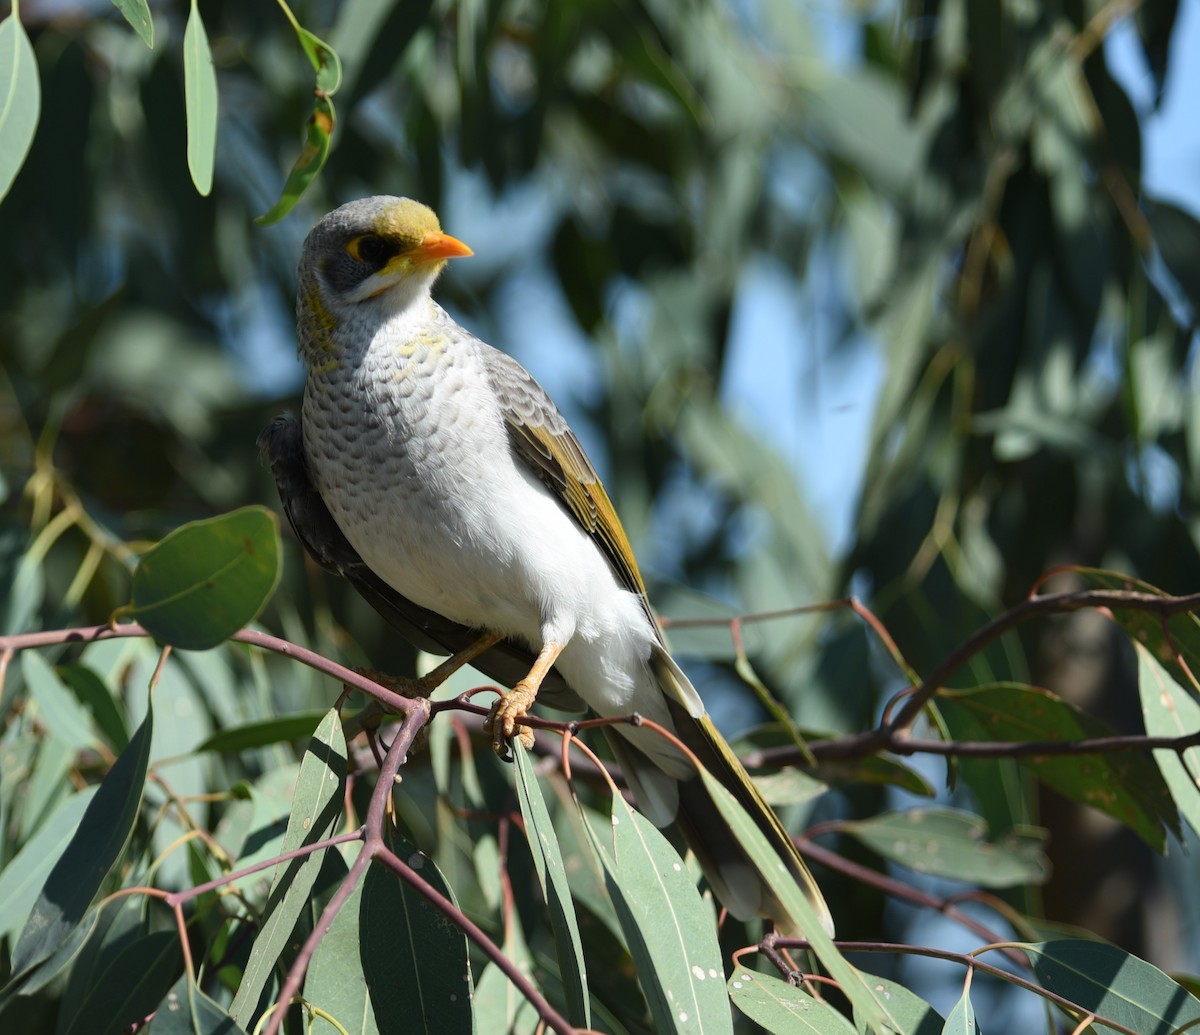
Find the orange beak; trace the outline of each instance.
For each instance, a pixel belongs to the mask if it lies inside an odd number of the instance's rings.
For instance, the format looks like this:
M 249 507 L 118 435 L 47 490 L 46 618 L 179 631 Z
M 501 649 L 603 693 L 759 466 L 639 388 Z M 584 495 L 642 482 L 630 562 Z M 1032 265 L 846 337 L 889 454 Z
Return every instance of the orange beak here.
M 409 252 L 410 257 L 418 262 L 437 261 L 459 257 L 465 257 L 473 255 L 472 249 L 464 243 L 454 237 L 439 231 L 431 231 L 424 236 L 419 244 Z

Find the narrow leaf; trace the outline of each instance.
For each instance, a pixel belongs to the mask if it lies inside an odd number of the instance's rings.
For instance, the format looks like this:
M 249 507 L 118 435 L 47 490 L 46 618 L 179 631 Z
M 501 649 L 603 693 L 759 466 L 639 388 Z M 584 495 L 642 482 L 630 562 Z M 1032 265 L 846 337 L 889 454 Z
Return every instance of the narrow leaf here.
M 326 931 L 312 959 L 305 980 L 305 996 L 308 1002 L 324 1011 L 336 1020 L 349 1035 L 378 1035 L 380 1029 L 376 1024 L 366 977 L 360 952 L 360 921 L 363 887 L 361 881 L 343 905 Z M 319 1020 L 312 1028 L 317 1035 L 324 1035 L 329 1029 Z
M 178 932 L 172 929 L 151 933 L 137 939 L 119 952 L 92 987 L 75 1015 L 73 1023 L 66 1029 L 65 1035 L 119 1035 L 147 1016 L 176 979 L 182 967 L 183 961 Z
M 52 667 L 35 651 L 29 650 L 21 654 L 21 668 L 28 692 L 37 704 L 40 718 L 53 736 L 75 750 L 94 746 L 98 739 L 94 731 L 87 711 L 69 691 Z
M 969 988 L 964 988 L 962 995 L 948 1016 L 943 1029 L 944 1035 L 978 1035 L 979 1030 L 977 1026 L 973 1006 L 969 997 Z
M 306 126 L 307 140 L 288 176 L 279 200 L 269 211 L 255 220 L 258 225 L 269 225 L 279 221 L 293 209 L 301 196 L 322 168 L 328 155 L 335 124 L 335 111 L 332 103 L 327 97 L 317 94 L 314 99 L 314 108 Z
M 51 871 L 34 905 L 13 952 L 11 974 L 19 977 L 55 953 L 84 917 L 94 898 L 121 857 L 133 829 L 140 808 L 148 764 L 153 727 L 151 705 L 148 701 L 146 717 L 91 799 L 69 844 Z
M 1145 646 L 1135 641 L 1139 673 L 1139 690 L 1147 734 L 1154 736 L 1182 737 L 1200 730 L 1200 705 L 1170 674 Z M 1153 755 L 1180 811 L 1195 831 L 1200 832 L 1200 747 L 1191 747 L 1181 754 L 1168 749 L 1155 750 Z
M 752 972 L 739 967 L 728 981 L 729 995 L 736 1007 L 765 1031 L 775 1035 L 853 1035 L 855 1029 L 847 1019 L 830 1005 L 819 1001 L 801 989 L 771 975 Z
M 67 799 L 47 819 L 0 872 L 0 938 L 16 933 L 24 926 L 39 890 L 44 884 L 49 873 L 70 842 L 96 789 L 90 788 Z
M 875 994 L 887 1002 L 891 1015 L 897 1022 L 899 1035 L 940 1035 L 945 1020 L 926 1001 L 893 980 L 862 972 L 864 978 L 869 984 Z M 859 1023 L 856 1028 L 860 1032 L 867 1032 Z
M 307 122 L 305 145 L 289 173 L 279 200 L 267 213 L 254 220 L 258 225 L 269 225 L 278 221 L 288 214 L 323 166 L 329 151 L 336 120 L 332 97 L 341 84 L 342 72 L 340 60 L 334 49 L 298 23 L 286 4 L 282 4 L 297 34 L 300 43 L 316 73 L 313 111 Z
M 380 1031 L 395 1031 L 400 1018 L 406 1035 L 472 1032 L 472 982 L 466 935 L 426 898 L 381 865 L 371 865 L 365 878 L 358 918 L 360 959 L 371 998 L 373 1014 Z M 397 839 L 391 848 L 437 890 L 453 902 L 453 894 L 435 865 L 412 845 Z
M 217 130 L 218 99 L 217 80 L 207 35 L 196 1 L 192 0 L 190 11 L 183 38 L 183 52 L 185 87 L 185 107 L 187 127 L 187 157 L 188 167 L 194 184 L 201 195 L 207 196 L 212 190 Z
M 297 920 L 308 903 L 311 890 L 319 874 L 325 853 L 325 848 L 290 860 L 278 869 L 271 888 L 263 923 L 250 954 L 241 984 L 228 1012 L 243 1027 L 255 1015 L 276 963 L 287 945 Z M 331 709 L 313 734 L 301 765 L 282 848 L 286 852 L 324 839 L 338 820 L 341 810 L 346 770 L 347 749 L 336 709 Z
M 1041 829 L 1025 827 L 1008 831 L 1000 842 L 988 842 L 986 821 L 964 810 L 922 807 L 899 812 L 886 813 L 864 820 L 843 823 L 842 828 L 877 853 L 914 871 L 968 882 L 987 887 L 1006 887 L 1024 884 L 1041 884 L 1048 878 L 1050 867 L 1043 850 L 1049 835 Z
M 35 135 L 40 113 L 40 85 L 34 52 L 27 34 L 15 14 L 11 14 L 0 23 L 0 201 L 6 196 L 27 156 Z
M 855 1014 L 874 1031 L 883 1032 L 889 1024 L 894 1031 L 899 1029 L 887 1006 L 869 988 L 860 972 L 850 965 L 825 931 L 820 918 L 793 877 L 759 828 L 727 789 L 706 770 L 700 769 L 700 775 L 729 828 L 750 857 L 760 861 L 762 873 L 769 879 L 772 891 L 789 914 L 799 919 L 812 949 L 853 1005 Z
M 308 30 L 298 26 L 296 30 L 300 43 L 316 72 L 316 89 L 331 97 L 341 85 L 342 71 L 340 60 L 333 48 Z
M 299 740 L 308 737 L 313 729 L 327 713 L 323 711 L 298 713 L 249 723 L 215 732 L 195 748 L 195 752 L 238 752 L 271 745 Z
M 263 506 L 250 506 L 218 517 L 189 523 L 171 533 L 142 557 L 134 574 L 131 604 L 119 612 L 137 618 L 159 642 L 186 649 L 205 650 L 218 645 L 259 615 L 278 583 L 280 546 L 278 520 Z
M 227 1014 L 223 1008 L 196 986 L 190 974 L 185 972 L 167 994 L 155 1012 L 152 1027 L 153 1035 L 246 1035 L 243 1029 Z
M 118 8 L 128 23 L 148 47 L 153 50 L 154 42 L 154 28 L 148 0 L 113 0 L 114 5 Z
M 606 884 L 624 932 L 658 1032 L 733 1032 L 714 918 L 674 849 L 648 820 L 630 808 L 621 797 L 615 796 L 612 803 L 612 852 L 606 848 L 584 814 L 585 828 L 605 873 Z
M 580 1027 L 591 1028 L 590 1009 L 583 949 L 564 864 L 551 818 L 538 783 L 529 754 L 518 743 L 514 750 L 517 794 L 526 829 L 526 835 L 551 922 L 570 1021 Z
M 1148 752 L 1123 752 L 1107 755 L 1050 755 L 1019 758 L 1019 764 L 1065 796 L 1097 808 L 1125 824 L 1156 850 L 1162 851 L 1165 844 L 1164 827 L 1178 834 L 1178 815 L 1161 775 Z M 1047 690 L 1025 685 L 1005 683 L 958 691 L 942 690 L 936 700 L 952 736 L 957 740 L 1011 741 L 1051 741 L 1080 739 L 1111 735 L 1112 729 Z
M 1184 1026 L 1193 1026 L 1200 1022 L 1200 1002 L 1164 973 L 1142 960 L 1106 943 L 1063 940 L 1021 946 L 1029 957 L 1035 974 L 1044 987 L 1064 997 L 1081 1008 L 1137 1031 L 1156 1032 L 1175 1031 Z M 1100 1022 L 1099 1027 L 1112 1028 Z

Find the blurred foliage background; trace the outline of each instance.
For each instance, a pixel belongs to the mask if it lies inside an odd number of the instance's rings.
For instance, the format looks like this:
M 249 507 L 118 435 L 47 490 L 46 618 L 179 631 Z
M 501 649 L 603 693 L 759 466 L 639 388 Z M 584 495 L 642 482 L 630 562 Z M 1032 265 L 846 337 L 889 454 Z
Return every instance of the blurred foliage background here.
M 156 46 L 150 51 L 107 2 L 24 1 L 19 14 L 37 53 L 43 112 L 31 153 L 0 209 L 0 452 L 5 500 L 0 527 L 5 632 L 104 619 L 128 597 L 129 543 L 156 538 L 184 521 L 275 496 L 254 444 L 259 429 L 300 391 L 290 322 L 296 257 L 306 229 L 335 204 L 373 192 L 419 197 L 478 253 L 443 277 L 438 294 L 461 321 L 532 368 L 581 433 L 627 526 L 661 612 L 674 617 L 780 610 L 859 593 L 922 672 L 1057 564 L 1106 565 L 1179 593 L 1199 586 L 1200 425 L 1192 351 L 1200 294 L 1200 226 L 1192 214 L 1142 191 L 1142 118 L 1111 70 L 1103 41 L 1129 7 L 1147 73 L 1161 91 L 1169 73 L 1177 3 L 1001 0 L 882 2 L 356 0 L 298 3 L 296 17 L 335 48 L 345 69 L 330 160 L 291 216 L 268 228 L 252 221 L 271 207 L 300 145 L 312 98 L 312 70 L 275 3 L 202 0 L 221 98 L 213 192 L 205 199 L 191 186 L 186 159 L 181 42 L 188 4 L 155 3 Z M 1164 908 L 1154 859 L 1125 832 L 1042 799 L 1013 771 L 1005 782 L 963 766 L 957 794 L 988 817 L 994 833 L 1030 820 L 1054 825 L 1059 881 L 1043 891 L 1048 916 L 1086 925 L 1163 965 L 1197 967 L 1195 937 L 1163 919 L 1196 912 L 1195 882 Z M 765 622 L 750 632 L 754 666 L 803 725 L 839 731 L 867 729 L 901 681 L 851 615 Z M 1082 616 L 1034 625 L 979 657 L 962 682 L 1017 678 L 1049 687 L 1126 729 L 1139 729 L 1129 659 L 1103 621 Z M 283 588 L 263 622 L 339 656 L 407 672 L 414 658 L 361 602 L 311 569 L 292 543 Z M 733 676 L 727 631 L 673 634 L 673 642 L 728 733 L 762 720 L 752 694 Z M 867 893 L 839 912 L 840 934 L 879 933 L 910 922 Z M 279 711 L 323 706 L 334 688 L 294 673 L 267 693 Z M 813 470 L 843 470 L 841 503 L 813 497 Z M 889 800 L 874 790 L 842 806 L 863 815 Z M 808 442 L 818 412 L 827 431 Z

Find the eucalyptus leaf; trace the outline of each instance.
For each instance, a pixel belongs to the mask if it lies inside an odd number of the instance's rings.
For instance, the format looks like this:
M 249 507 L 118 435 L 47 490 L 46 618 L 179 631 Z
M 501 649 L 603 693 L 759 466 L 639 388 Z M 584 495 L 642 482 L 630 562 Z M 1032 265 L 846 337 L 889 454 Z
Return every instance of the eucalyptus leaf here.
M 319 849 L 280 864 L 275 875 L 262 924 L 257 936 L 241 983 L 230 1007 L 230 1015 L 243 1027 L 258 1013 L 260 1003 L 281 954 L 286 950 L 296 923 L 308 903 L 310 894 L 320 872 L 325 849 Z M 346 771 L 347 748 L 336 710 L 331 709 L 313 734 L 301 764 L 282 848 L 284 852 L 325 839 L 340 816 Z
M 35 54 L 25 30 L 14 12 L 0 22 L 0 202 L 7 195 L 27 156 L 37 130 L 41 104 L 41 91 Z
M 187 158 L 189 171 L 198 192 L 206 197 L 212 190 L 217 134 L 218 97 L 216 74 L 207 35 L 196 0 L 192 0 L 183 40 L 185 91 L 185 107 L 187 122 Z
M 277 518 L 263 506 L 250 506 L 218 517 L 192 522 L 172 532 L 142 557 L 134 574 L 131 604 L 121 612 L 140 621 L 160 643 L 200 651 L 218 645 L 258 616 L 278 583 L 280 542 Z
M 986 887 L 1007 887 L 1020 884 L 1040 884 L 1048 880 L 1050 865 L 1045 855 L 1048 833 L 1035 828 L 1010 829 L 998 842 L 988 840 L 986 823 L 979 817 L 959 809 L 921 807 L 843 823 L 844 830 L 882 856 L 920 873 L 966 881 Z

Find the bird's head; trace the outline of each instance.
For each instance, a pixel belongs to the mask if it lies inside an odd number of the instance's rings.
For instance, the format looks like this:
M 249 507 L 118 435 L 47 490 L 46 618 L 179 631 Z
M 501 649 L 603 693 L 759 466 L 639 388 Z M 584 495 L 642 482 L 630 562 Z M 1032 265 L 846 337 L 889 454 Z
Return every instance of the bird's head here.
M 441 230 L 437 215 L 428 207 L 411 199 L 386 196 L 375 196 L 345 204 L 324 217 L 311 231 L 305 241 L 299 266 L 300 308 L 318 308 L 336 318 L 373 301 L 393 311 L 401 310 L 427 294 L 449 258 L 472 255 L 471 248 Z

